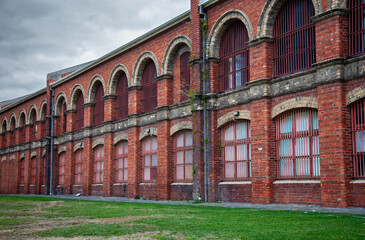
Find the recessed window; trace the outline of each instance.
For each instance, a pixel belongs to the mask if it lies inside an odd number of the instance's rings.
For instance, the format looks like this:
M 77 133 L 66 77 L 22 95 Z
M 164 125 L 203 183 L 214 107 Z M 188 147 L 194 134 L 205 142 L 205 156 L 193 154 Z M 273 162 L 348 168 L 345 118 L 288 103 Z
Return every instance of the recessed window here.
M 156 72 L 156 68 L 154 63 L 151 59 L 146 65 L 144 70 L 143 73 L 141 82 L 142 86 L 142 113 L 145 113 L 154 111 L 157 106 L 157 83 L 155 79 L 157 74 Z
M 30 184 L 34 184 L 32 185 L 36 184 L 36 167 L 37 161 L 36 157 L 32 157 L 34 158 L 31 158 L 31 179 Z
M 104 160 L 104 146 L 102 145 L 98 145 L 94 150 L 94 154 L 93 179 L 93 183 L 96 184 L 102 184 L 103 182 L 103 178 Z
M 174 144 L 175 166 L 175 181 L 179 182 L 188 181 L 192 181 L 193 175 L 192 177 L 193 161 L 193 135 L 191 131 L 188 131 L 177 134 L 174 139 Z
M 64 152 L 59 155 L 59 180 L 58 184 L 60 185 L 64 185 L 65 183 L 65 169 L 66 163 L 65 159 L 66 153 Z
M 157 180 L 157 137 L 147 137 L 149 138 L 144 139 L 142 143 L 142 161 L 143 181 L 148 182 L 156 182 Z
M 352 56 L 357 56 L 361 55 L 365 53 L 365 1 L 363 0 L 348 0 L 347 3 L 349 10 L 349 55 Z
M 190 71 L 189 62 L 190 52 L 184 52 L 180 57 L 180 71 L 181 91 L 181 101 L 185 101 L 188 100 L 188 96 L 190 88 Z
M 127 92 L 128 84 L 126 74 L 123 72 L 120 76 L 117 82 L 116 87 L 116 103 L 115 111 L 116 119 L 119 120 L 126 118 L 128 115 L 128 90 Z
M 75 154 L 76 155 L 75 168 L 75 184 L 83 184 L 83 150 L 77 150 Z
M 128 142 L 124 141 L 119 143 L 115 146 L 116 151 L 115 170 L 116 178 L 115 176 L 115 181 L 118 182 L 127 182 L 128 180 Z
M 351 106 L 352 133 L 353 160 L 354 164 L 354 177 L 365 177 L 365 112 L 365 99 L 362 99 Z
M 81 130 L 84 126 L 84 108 L 83 106 L 84 102 L 84 98 L 82 93 L 80 92 L 78 96 L 77 97 L 76 103 L 75 124 L 75 130 L 77 131 Z
M 94 101 L 95 105 L 94 106 L 94 111 L 93 120 L 94 126 L 97 126 L 102 124 L 104 120 L 104 103 L 103 99 L 104 93 L 103 87 L 100 83 L 99 86 L 96 88 Z

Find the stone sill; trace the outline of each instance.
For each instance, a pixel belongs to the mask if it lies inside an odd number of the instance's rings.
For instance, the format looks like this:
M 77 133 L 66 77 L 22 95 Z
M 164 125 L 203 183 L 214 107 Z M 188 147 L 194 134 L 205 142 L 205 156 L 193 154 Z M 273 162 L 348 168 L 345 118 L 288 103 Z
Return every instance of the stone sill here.
M 144 182 L 139 184 L 140 186 L 145 185 L 157 185 L 157 182 Z
M 67 185 L 62 184 L 61 185 L 57 185 L 57 187 L 65 187 Z
M 228 181 L 224 182 L 220 182 L 219 185 L 248 185 L 252 184 L 252 181 Z
M 93 184 L 90 186 L 103 186 L 103 184 Z
M 20 184 L 18 185 L 24 187 L 24 184 Z
M 359 179 L 355 180 L 353 180 L 349 183 L 352 184 L 365 184 L 365 179 Z
M 191 182 L 175 182 L 170 184 L 172 185 L 170 186 L 191 186 L 194 184 Z
M 124 186 L 128 185 L 128 183 L 114 183 L 113 186 Z
M 82 184 L 76 184 L 74 185 L 72 186 L 74 187 L 82 187 Z
M 319 184 L 322 182 L 319 180 L 308 180 L 304 179 L 302 180 L 277 180 L 272 184 Z
M 35 187 L 35 184 L 31 184 L 28 186 L 32 187 Z

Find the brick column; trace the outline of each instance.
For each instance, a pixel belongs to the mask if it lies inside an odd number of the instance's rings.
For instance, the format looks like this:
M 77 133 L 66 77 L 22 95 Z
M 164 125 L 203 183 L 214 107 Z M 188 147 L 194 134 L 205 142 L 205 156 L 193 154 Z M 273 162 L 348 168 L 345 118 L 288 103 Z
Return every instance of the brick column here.
M 251 105 L 251 153 L 252 175 L 252 203 L 267 204 L 272 203 L 273 199 L 273 183 L 275 179 L 275 148 L 274 125 L 271 119 L 271 100 L 267 97 L 262 99 L 253 101 Z
M 36 151 L 37 155 L 36 176 L 36 194 L 40 194 L 41 192 L 41 181 L 42 171 L 43 161 L 42 152 L 42 148 L 38 148 Z
M 270 38 L 263 38 L 261 39 L 257 39 L 248 43 L 250 54 L 250 82 L 263 79 L 271 79 L 273 75 L 273 40 Z
M 69 110 L 66 112 L 67 116 L 66 115 L 67 121 L 66 132 L 70 132 L 74 130 L 75 128 L 75 121 L 76 111 L 74 110 Z
M 170 188 L 172 181 L 172 175 L 173 171 L 172 167 L 173 163 L 172 150 L 172 146 L 170 134 L 170 121 L 162 121 L 158 123 L 157 132 L 157 138 L 158 150 L 157 155 L 158 161 L 157 176 L 157 180 L 158 200 L 166 200 L 170 199 L 170 194 L 171 190 Z
M 69 194 L 72 193 L 72 188 L 74 181 L 74 169 L 75 159 L 73 149 L 73 144 L 72 142 L 68 142 L 67 144 L 66 142 L 65 164 L 66 162 L 65 169 L 65 194 Z
M 138 186 L 141 180 L 141 145 L 139 139 L 139 128 L 137 127 L 133 127 L 129 129 L 128 130 L 128 190 L 127 197 L 132 198 L 133 198 L 138 195 L 139 195 Z
M 111 121 L 115 120 L 115 106 L 116 96 L 114 95 L 106 95 L 108 96 L 104 96 L 104 108 L 105 106 L 104 115 L 104 122 L 107 121 Z
M 85 195 L 89 196 L 91 193 L 91 188 L 93 177 L 93 166 L 92 161 L 93 163 L 93 157 L 92 140 L 89 136 L 88 138 L 84 139 L 83 146 L 84 144 L 84 148 L 83 157 L 84 155 L 83 164 L 84 168 L 83 170 L 84 172 L 83 177 L 83 181 L 84 185 L 83 186 Z
M 322 205 L 330 207 L 349 207 L 349 186 L 350 178 L 352 175 L 350 171 L 351 161 L 351 141 L 350 124 L 346 117 L 347 107 L 345 101 L 345 87 L 343 83 L 339 82 L 335 82 L 327 85 L 321 85 L 318 89 L 318 105 L 319 109 L 318 113 L 319 121 L 319 135 L 321 179 L 321 191 Z
M 112 189 L 114 181 L 114 160 L 114 152 L 113 137 L 113 133 L 108 133 L 104 134 L 104 169 L 103 178 L 104 176 L 103 183 L 103 190 L 105 195 L 108 196 L 112 196 L 113 194 Z

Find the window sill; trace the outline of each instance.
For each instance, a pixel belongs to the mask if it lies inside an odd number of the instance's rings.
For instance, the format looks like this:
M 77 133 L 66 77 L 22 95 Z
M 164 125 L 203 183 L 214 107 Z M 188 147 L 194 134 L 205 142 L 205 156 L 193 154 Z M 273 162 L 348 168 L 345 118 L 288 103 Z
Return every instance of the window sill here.
M 273 185 L 274 184 L 319 184 L 322 182 L 319 180 L 312 180 L 304 179 L 301 179 L 297 180 L 278 180 L 274 181 Z
M 219 185 L 248 185 L 252 184 L 252 181 L 223 181 L 225 182 L 220 182 Z
M 191 186 L 194 184 L 191 182 L 175 182 L 170 184 L 172 185 L 170 186 Z
M 102 182 L 101 184 L 93 184 L 90 186 L 103 186 Z
M 142 186 L 143 185 L 157 185 L 157 182 L 141 182 L 143 183 L 138 184 Z
M 58 187 L 65 187 L 65 184 L 60 184 L 58 185 L 56 186 Z
M 114 183 L 113 186 L 121 186 L 128 185 L 128 183 Z
M 76 184 L 74 185 L 72 186 L 74 187 L 82 187 L 82 184 Z
M 35 187 L 35 184 L 31 184 L 28 186 L 32 187 Z
M 365 184 L 365 179 L 355 179 L 357 180 L 353 180 L 349 183 L 352 184 Z
M 24 187 L 24 184 L 19 184 L 19 186 Z

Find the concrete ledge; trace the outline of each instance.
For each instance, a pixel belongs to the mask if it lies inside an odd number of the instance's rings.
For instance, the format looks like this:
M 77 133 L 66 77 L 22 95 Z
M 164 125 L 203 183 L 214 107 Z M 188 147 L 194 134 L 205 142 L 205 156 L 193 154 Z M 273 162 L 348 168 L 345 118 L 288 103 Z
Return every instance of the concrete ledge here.
M 191 186 L 194 184 L 191 182 L 175 182 L 170 185 L 172 186 Z
M 113 186 L 124 186 L 128 185 L 128 183 L 114 183 Z
M 75 184 L 77 185 L 73 185 L 73 187 L 82 187 L 82 185 L 80 184 Z
M 248 185 L 252 184 L 252 181 L 225 181 L 227 182 L 222 182 L 218 184 L 220 185 Z
M 90 186 L 103 186 L 103 184 L 93 184 Z
M 272 184 L 319 184 L 322 182 L 319 180 L 308 180 L 302 179 L 304 180 L 277 180 Z
M 157 185 L 157 182 L 145 182 L 143 183 L 138 184 L 141 186 L 144 185 Z
M 352 184 L 365 184 L 365 179 L 359 179 L 355 180 L 353 180 L 349 183 Z

